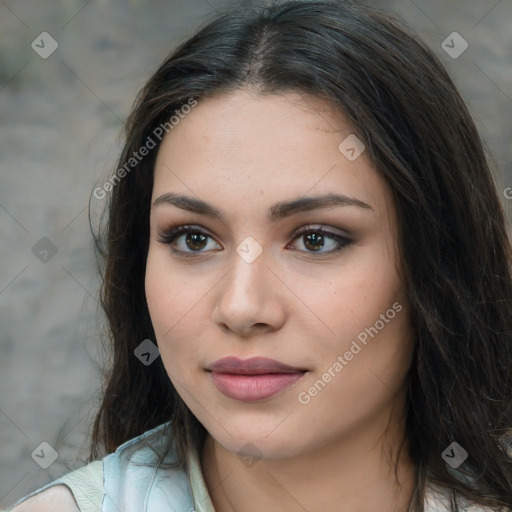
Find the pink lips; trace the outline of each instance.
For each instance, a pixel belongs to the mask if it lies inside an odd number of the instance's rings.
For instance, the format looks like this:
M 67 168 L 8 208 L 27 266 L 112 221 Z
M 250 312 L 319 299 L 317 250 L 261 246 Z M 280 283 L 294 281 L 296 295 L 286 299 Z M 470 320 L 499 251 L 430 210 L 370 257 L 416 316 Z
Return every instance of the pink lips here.
M 213 383 L 221 393 L 231 398 L 247 402 L 253 402 L 266 399 L 294 384 L 304 375 L 306 369 L 295 368 L 272 359 L 257 357 L 241 360 L 235 357 L 225 357 L 215 362 L 207 368 L 211 373 Z

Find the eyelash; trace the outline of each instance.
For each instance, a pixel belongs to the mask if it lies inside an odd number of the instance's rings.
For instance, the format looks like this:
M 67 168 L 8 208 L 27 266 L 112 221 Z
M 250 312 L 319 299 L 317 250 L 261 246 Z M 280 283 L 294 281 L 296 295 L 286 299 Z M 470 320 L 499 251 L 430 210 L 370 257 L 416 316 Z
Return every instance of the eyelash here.
M 302 236 L 313 233 L 320 234 L 328 238 L 334 239 L 339 244 L 338 248 L 328 251 L 319 252 L 311 251 L 298 251 L 321 256 L 324 255 L 331 255 L 340 251 L 352 243 L 352 240 L 340 235 L 324 230 L 322 226 L 318 227 L 304 226 L 294 232 L 292 241 L 294 241 Z M 189 225 L 177 225 L 168 227 L 165 231 L 159 233 L 158 242 L 168 245 L 170 245 L 180 236 L 184 234 L 201 234 L 213 239 L 208 233 L 196 227 Z M 193 251 L 189 252 L 176 249 L 171 247 L 172 252 L 180 256 L 187 257 L 199 257 L 204 255 L 204 252 L 198 251 Z

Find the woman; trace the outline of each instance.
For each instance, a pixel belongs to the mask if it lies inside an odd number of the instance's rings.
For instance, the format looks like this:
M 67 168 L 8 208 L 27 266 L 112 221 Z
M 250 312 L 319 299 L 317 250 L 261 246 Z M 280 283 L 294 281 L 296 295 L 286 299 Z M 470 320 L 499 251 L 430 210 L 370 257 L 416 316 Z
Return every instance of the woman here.
M 111 195 L 105 251 L 102 297 L 111 332 L 113 361 L 94 428 L 89 465 L 45 486 L 15 504 L 14 511 L 87 510 L 310 511 L 376 511 L 505 510 L 512 508 L 512 471 L 510 441 L 512 423 L 511 252 L 503 213 L 477 131 L 461 98 L 440 62 L 417 38 L 387 16 L 348 2 L 290 1 L 266 7 L 227 11 L 173 52 L 143 88 L 127 124 L 127 141 L 114 176 L 93 195 Z

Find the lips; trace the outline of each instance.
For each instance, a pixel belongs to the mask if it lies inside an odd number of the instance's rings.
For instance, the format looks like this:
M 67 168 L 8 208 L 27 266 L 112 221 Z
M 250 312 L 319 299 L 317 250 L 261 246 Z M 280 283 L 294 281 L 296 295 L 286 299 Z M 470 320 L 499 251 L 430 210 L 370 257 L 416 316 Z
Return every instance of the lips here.
M 261 357 L 255 357 L 244 360 L 241 360 L 235 357 L 226 357 L 218 360 L 207 368 L 211 372 L 244 375 L 256 375 L 282 373 L 297 373 L 307 371 L 306 369 L 293 367 L 272 359 Z
M 293 367 L 272 359 L 260 357 L 254 357 L 243 361 L 234 357 L 225 357 L 215 362 L 206 369 L 210 371 L 212 381 L 218 391 L 230 398 L 245 402 L 252 402 L 261 401 L 271 397 L 293 385 L 306 373 L 306 369 Z

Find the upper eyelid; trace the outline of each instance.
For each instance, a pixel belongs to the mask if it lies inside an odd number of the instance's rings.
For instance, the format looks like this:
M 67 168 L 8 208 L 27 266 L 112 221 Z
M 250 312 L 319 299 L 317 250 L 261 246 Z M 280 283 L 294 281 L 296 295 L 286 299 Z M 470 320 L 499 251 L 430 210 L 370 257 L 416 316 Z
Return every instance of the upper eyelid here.
M 170 244 L 174 244 L 176 240 L 185 234 L 192 232 L 198 232 L 208 237 L 220 245 L 215 236 L 211 235 L 207 229 L 199 225 L 193 224 L 181 224 L 158 230 L 159 241 Z M 346 233 L 337 233 L 330 230 L 333 229 L 338 229 L 327 226 L 323 223 L 319 224 L 306 224 L 294 229 L 290 236 L 293 241 L 310 232 L 322 232 L 329 238 L 336 240 L 337 243 L 343 243 L 342 239 L 349 243 L 353 241 L 352 237 Z M 172 241 L 166 241 L 165 238 L 171 236 L 172 236 Z M 197 251 L 197 254 L 201 254 L 201 251 Z M 333 251 L 325 251 L 326 254 Z M 194 254 L 193 250 L 190 254 Z M 180 251 L 184 252 L 188 251 Z
M 341 230 L 341 233 L 332 231 L 340 228 L 331 227 L 323 223 L 308 223 L 310 224 L 305 224 L 293 230 L 290 236 L 296 236 L 304 233 L 310 230 L 313 231 L 322 231 L 330 235 L 335 235 L 341 237 L 350 238 L 350 234 L 345 230 Z M 177 235 L 180 231 L 183 233 L 198 231 L 215 240 L 215 236 L 210 234 L 210 230 L 200 225 L 194 224 L 178 224 L 167 228 L 157 229 L 157 234 L 165 236 L 172 233 Z
M 342 230 L 342 233 L 336 232 L 331 230 L 341 229 L 337 228 L 331 227 L 325 224 L 306 224 L 294 230 L 291 236 L 296 236 L 301 235 L 310 231 L 321 231 L 329 235 L 337 236 L 343 238 L 350 238 L 351 236 L 346 230 Z

